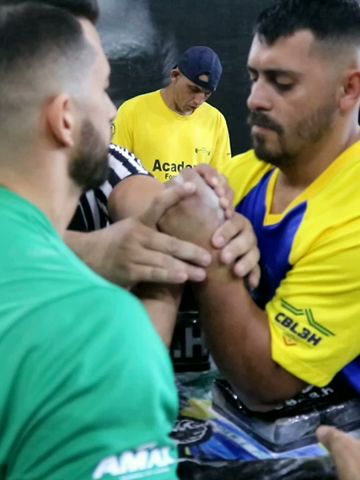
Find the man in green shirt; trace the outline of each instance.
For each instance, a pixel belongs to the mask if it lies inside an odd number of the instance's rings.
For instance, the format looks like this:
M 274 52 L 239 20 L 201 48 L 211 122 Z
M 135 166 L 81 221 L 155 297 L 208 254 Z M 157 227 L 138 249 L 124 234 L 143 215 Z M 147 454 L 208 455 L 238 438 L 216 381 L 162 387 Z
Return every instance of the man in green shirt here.
M 107 95 L 109 67 L 93 25 L 87 20 L 78 21 L 65 10 L 31 4 L 0 9 L 0 114 L 1 118 L 0 141 L 0 269 L 0 360 L 3 366 L 1 379 L 0 402 L 1 441 L 0 446 L 0 479 L 14 480 L 117 479 L 149 478 L 167 480 L 175 478 L 176 455 L 174 446 L 168 435 L 177 414 L 177 400 L 172 371 L 166 349 L 140 303 L 129 293 L 109 283 L 90 270 L 66 247 L 61 238 L 82 191 L 96 186 L 104 180 L 107 168 L 107 148 L 110 137 L 110 127 L 115 110 Z M 165 192 L 163 209 L 193 192 L 193 186 L 187 184 Z

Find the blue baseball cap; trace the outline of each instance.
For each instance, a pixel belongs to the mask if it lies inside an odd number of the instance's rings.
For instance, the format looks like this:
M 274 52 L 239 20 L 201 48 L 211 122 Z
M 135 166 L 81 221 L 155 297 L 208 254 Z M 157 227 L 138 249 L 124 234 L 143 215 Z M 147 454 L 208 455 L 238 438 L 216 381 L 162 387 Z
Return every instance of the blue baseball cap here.
M 216 90 L 222 74 L 222 66 L 219 57 L 211 48 L 203 46 L 193 46 L 186 50 L 182 55 L 178 62 L 177 67 L 181 73 L 194 83 L 202 87 L 211 91 Z M 209 80 L 205 81 L 198 77 L 203 75 L 207 75 Z

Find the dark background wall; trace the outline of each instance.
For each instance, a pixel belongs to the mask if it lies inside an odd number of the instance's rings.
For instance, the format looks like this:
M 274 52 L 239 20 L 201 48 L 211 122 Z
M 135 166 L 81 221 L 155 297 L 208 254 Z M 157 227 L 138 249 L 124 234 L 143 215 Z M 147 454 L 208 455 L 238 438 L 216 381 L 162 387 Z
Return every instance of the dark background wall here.
M 246 99 L 249 88 L 246 66 L 247 55 L 251 41 L 253 23 L 257 15 L 263 8 L 272 3 L 271 0 L 100 0 L 101 12 L 99 27 L 105 49 L 112 66 L 111 88 L 110 93 L 117 106 L 124 100 L 133 96 L 160 88 L 166 85 L 170 69 L 175 65 L 179 53 L 193 45 L 206 45 L 212 47 L 220 56 L 224 69 L 223 77 L 217 92 L 210 98 L 210 102 L 222 111 L 228 122 L 233 153 L 239 153 L 249 148 L 250 144 L 246 119 L 247 114 Z

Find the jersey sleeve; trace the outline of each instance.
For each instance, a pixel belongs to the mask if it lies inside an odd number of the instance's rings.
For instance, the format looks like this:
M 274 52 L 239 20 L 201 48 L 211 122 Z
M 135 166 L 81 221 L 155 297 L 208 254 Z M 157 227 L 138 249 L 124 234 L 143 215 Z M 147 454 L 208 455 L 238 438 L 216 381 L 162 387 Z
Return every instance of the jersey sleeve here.
M 219 165 L 218 171 L 226 177 L 229 183 L 229 186 L 234 190 L 234 205 L 237 206 L 241 201 L 257 184 L 261 180 L 265 174 L 273 168 L 272 166 L 261 161 L 256 158 L 253 150 L 250 150 L 244 153 L 234 156 L 230 160 Z
M 125 101 L 119 108 L 115 119 L 113 125 L 113 131 L 112 143 L 119 146 L 126 148 L 130 151 L 134 151 L 133 124 L 134 119 L 132 112 L 132 105 L 131 101 Z
M 123 180 L 131 176 L 143 175 L 153 177 L 143 166 L 140 160 L 132 153 L 125 148 L 112 144 L 109 147 L 108 159 L 109 165 L 109 171 L 107 180 L 98 188 L 84 192 L 80 198 L 76 211 L 68 227 L 70 230 L 85 231 L 92 231 L 99 228 L 102 228 L 111 222 L 110 216 L 108 210 L 108 200 L 115 187 Z
M 13 450 L 9 452 L 8 480 L 23 478 L 57 480 L 62 479 L 83 480 L 116 478 L 120 480 L 136 474 L 141 478 L 165 480 L 175 478 L 176 455 L 174 445 L 169 436 L 177 411 L 177 402 L 172 371 L 167 352 L 140 303 L 128 293 L 119 289 L 103 288 L 100 292 L 94 289 L 56 302 L 47 308 L 42 319 L 33 322 L 41 329 L 41 323 L 51 322 L 56 325 L 65 319 L 65 326 L 56 327 L 37 334 L 37 343 L 24 356 L 17 372 L 16 385 L 11 403 L 13 424 L 19 425 Z
M 151 176 L 151 174 L 145 169 L 140 160 L 135 155 L 125 148 L 112 144 L 109 147 L 109 154 L 108 156 L 110 172 L 109 175 L 109 181 L 112 186 L 113 187 L 122 180 L 130 176 L 135 175 L 142 175 Z
M 360 220 L 342 225 L 341 229 L 328 229 L 306 255 L 301 256 L 279 286 L 274 297 L 266 306 L 271 330 L 273 359 L 284 368 L 307 383 L 321 387 L 329 383 L 336 374 L 360 354 L 360 305 L 359 301 L 360 283 L 360 245 L 358 241 L 360 233 Z
M 213 167 L 220 171 L 227 162 L 231 159 L 231 150 L 229 134 L 227 125 L 224 117 L 219 111 L 219 116 L 218 129 L 215 147 L 213 156 L 210 163 Z

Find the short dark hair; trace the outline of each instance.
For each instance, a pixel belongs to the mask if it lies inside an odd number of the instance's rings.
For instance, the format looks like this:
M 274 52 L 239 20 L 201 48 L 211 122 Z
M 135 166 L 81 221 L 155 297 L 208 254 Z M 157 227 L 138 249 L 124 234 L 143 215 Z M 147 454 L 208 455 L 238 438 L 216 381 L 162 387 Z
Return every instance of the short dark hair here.
M 58 55 L 67 56 L 74 45 L 85 47 L 87 43 L 80 23 L 69 13 L 62 9 L 43 5 L 36 2 L 27 2 L 14 6 L 0 7 L 0 83 L 2 77 L 13 68 L 29 63 L 29 69 L 38 58 Z
M 257 19 L 254 31 L 258 35 L 265 40 L 267 44 L 271 45 L 276 42 L 279 38 L 290 36 L 300 30 L 310 30 L 316 39 L 326 41 L 334 42 L 347 40 L 352 41 L 352 45 L 356 45 L 360 43 L 360 5 L 359 0 L 278 0 L 277 2 L 261 12 Z
M 97 0 L 0 0 L 0 6 L 7 5 L 12 6 L 24 3 L 34 2 L 35 1 L 40 4 L 45 5 L 61 8 L 78 17 L 82 17 L 87 19 L 91 22 L 95 24 L 98 19 L 99 15 L 99 8 Z
M 95 59 L 95 51 L 86 38 L 80 23 L 73 15 L 63 9 L 35 3 L 26 2 L 15 6 L 0 6 L 0 134 L 3 140 L 15 128 L 20 117 L 24 119 L 23 133 L 28 125 L 31 132 L 30 123 L 37 113 L 39 104 L 47 99 L 64 91 L 73 97 L 86 95 L 86 69 L 90 69 Z

